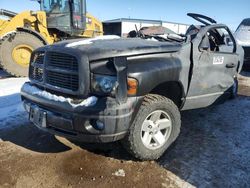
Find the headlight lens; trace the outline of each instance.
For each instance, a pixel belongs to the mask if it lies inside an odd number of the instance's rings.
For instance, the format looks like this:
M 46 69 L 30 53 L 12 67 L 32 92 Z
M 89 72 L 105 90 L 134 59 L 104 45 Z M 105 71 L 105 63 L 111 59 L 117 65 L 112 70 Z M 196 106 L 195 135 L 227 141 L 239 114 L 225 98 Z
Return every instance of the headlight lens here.
M 97 75 L 93 75 L 92 84 L 92 88 L 94 93 L 101 94 L 113 94 L 115 92 L 117 85 L 117 77 L 113 76 Z

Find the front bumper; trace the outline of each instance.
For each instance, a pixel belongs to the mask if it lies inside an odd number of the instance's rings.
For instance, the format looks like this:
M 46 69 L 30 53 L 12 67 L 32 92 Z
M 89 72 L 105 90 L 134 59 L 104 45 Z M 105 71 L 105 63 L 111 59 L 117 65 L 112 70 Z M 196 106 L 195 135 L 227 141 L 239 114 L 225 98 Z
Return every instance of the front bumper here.
M 85 106 L 75 106 L 71 105 L 67 102 L 60 101 L 56 100 L 52 100 L 43 95 L 42 96 L 37 93 L 32 93 L 32 91 L 25 89 L 27 87 L 23 87 L 21 91 L 21 96 L 26 110 L 29 112 L 30 108 L 35 108 L 40 110 L 46 113 L 46 127 L 39 126 L 40 129 L 47 131 L 53 134 L 61 136 L 83 142 L 111 142 L 122 139 L 126 134 L 133 120 L 134 115 L 142 101 L 142 97 L 129 97 L 126 103 L 120 104 L 117 103 L 116 99 L 108 97 L 99 98 L 97 102 L 93 105 Z M 97 126 L 97 122 L 101 122 L 105 126 L 99 127 Z M 24 84 L 24 86 L 30 86 L 34 87 L 29 82 Z

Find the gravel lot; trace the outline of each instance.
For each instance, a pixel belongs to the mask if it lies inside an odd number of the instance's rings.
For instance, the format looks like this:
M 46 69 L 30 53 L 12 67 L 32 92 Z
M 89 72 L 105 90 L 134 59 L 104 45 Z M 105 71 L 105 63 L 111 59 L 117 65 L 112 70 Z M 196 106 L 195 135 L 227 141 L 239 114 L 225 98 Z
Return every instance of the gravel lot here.
M 27 114 L 21 110 L 18 110 L 8 107 L 8 117 L 7 119 L 0 115 L 0 187 L 119 187 L 117 186 L 135 187 L 247 187 L 250 182 L 250 116 L 250 79 L 249 74 L 244 73 L 240 80 L 240 95 L 237 99 L 229 101 L 223 104 L 205 109 L 182 112 L 182 128 L 180 136 L 173 146 L 170 148 L 160 160 L 155 162 L 138 162 L 131 158 L 121 147 L 119 143 L 101 145 L 95 144 L 84 144 L 69 142 L 68 140 L 50 135 L 39 130 L 30 124 L 27 120 Z M 0 101 L 10 100 L 13 95 L 8 95 L 0 97 Z M 6 113 L 6 106 L 0 106 L 0 114 Z

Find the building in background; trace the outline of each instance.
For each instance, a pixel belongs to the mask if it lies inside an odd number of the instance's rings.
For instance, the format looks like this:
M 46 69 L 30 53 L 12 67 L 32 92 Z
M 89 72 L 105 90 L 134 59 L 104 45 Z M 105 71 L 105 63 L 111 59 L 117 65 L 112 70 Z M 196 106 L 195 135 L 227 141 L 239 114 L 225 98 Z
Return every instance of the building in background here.
M 110 34 L 119 36 L 126 37 L 130 31 L 135 30 L 136 25 L 138 29 L 138 30 L 143 27 L 156 26 L 162 26 L 167 28 L 179 34 L 185 34 L 185 33 L 189 26 L 188 24 L 177 23 L 164 21 L 158 20 L 153 20 L 137 19 L 123 18 L 119 18 L 121 19 L 108 20 L 103 22 L 104 32 L 105 35 L 110 35 Z

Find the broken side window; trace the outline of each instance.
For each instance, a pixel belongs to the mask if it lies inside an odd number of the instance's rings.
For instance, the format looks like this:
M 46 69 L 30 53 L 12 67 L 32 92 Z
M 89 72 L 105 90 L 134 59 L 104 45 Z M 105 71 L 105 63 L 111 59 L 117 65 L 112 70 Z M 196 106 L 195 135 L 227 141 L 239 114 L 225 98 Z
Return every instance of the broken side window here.
M 234 47 L 233 39 L 231 37 L 228 32 L 225 28 L 219 28 L 217 29 L 216 29 L 219 34 L 219 36 L 218 47 L 220 52 L 224 52 L 233 53 Z
M 209 46 L 208 50 L 212 51 L 213 52 L 218 52 L 233 53 L 234 47 L 234 45 L 233 40 L 228 32 L 225 28 L 213 28 L 207 32 L 207 37 L 209 42 Z

